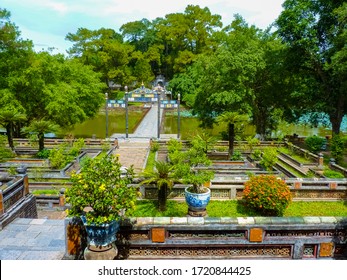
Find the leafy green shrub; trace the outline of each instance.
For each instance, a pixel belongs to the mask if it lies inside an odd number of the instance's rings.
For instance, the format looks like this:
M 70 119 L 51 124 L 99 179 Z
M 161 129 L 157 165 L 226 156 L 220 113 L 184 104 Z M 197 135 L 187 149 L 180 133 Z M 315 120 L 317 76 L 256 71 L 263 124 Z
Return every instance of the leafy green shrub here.
M 258 176 L 252 176 L 245 184 L 243 195 L 243 201 L 245 202 L 246 206 L 251 208 L 259 213 L 259 214 L 267 216 L 283 216 L 285 210 L 289 205 L 292 198 L 290 190 L 285 181 L 279 179 L 272 175 L 260 175 Z
M 248 148 L 249 148 L 250 153 L 252 153 L 255 146 L 260 144 L 260 140 L 257 138 L 249 136 L 249 137 L 246 138 Z
M 276 163 L 278 159 L 277 158 L 277 152 L 276 148 L 274 148 L 268 147 L 264 149 L 262 157 L 260 161 L 260 163 L 267 171 L 271 171 Z
M 342 136 L 340 135 L 334 135 L 331 140 L 331 145 L 330 150 L 331 148 L 331 154 L 334 159 L 335 157 L 336 162 L 338 163 L 342 161 L 344 150 L 344 141 Z
M 125 216 L 130 214 L 135 207 L 135 203 L 137 198 L 140 194 L 135 187 L 127 186 L 132 182 L 133 170 L 129 169 L 124 177 L 121 170 L 121 164 L 116 156 L 105 156 L 88 160 L 81 170 L 80 174 L 72 173 L 71 178 L 72 186 L 66 189 L 65 196 L 67 201 L 71 206 L 68 212 L 68 216 L 79 216 L 83 214 L 85 207 L 89 207 L 93 210 L 85 213 L 88 224 L 94 224 L 98 225 L 110 222 L 114 220 L 119 220 Z
M 7 140 L 6 136 L 0 135 L 0 162 L 4 161 L 5 159 L 12 158 L 16 155 L 15 154 L 10 148 L 6 147 Z
M 64 146 L 60 146 L 60 147 L 52 149 L 50 152 L 49 158 L 50 166 L 53 169 L 61 169 L 65 167 L 67 163 L 71 161 L 74 158 L 71 156 L 66 155 L 65 149 Z
M 325 139 L 321 137 L 315 135 L 313 136 L 307 137 L 305 140 L 305 144 L 307 149 L 311 152 L 314 153 L 318 153 L 321 149 L 321 148 L 325 141 Z
M 323 175 L 328 178 L 345 178 L 343 174 L 337 171 L 335 171 L 330 169 L 326 169 L 323 171 Z
M 234 151 L 233 155 L 231 157 L 231 161 L 237 161 L 242 160 L 242 153 L 239 151 Z
M 74 157 L 76 157 L 80 154 L 81 150 L 85 145 L 84 139 L 82 138 L 78 138 L 80 139 L 75 140 L 72 145 L 72 146 L 69 151 L 68 154 Z
M 152 153 L 153 152 L 157 152 L 159 150 L 160 146 L 161 145 L 157 142 L 152 142 L 151 145 L 150 149 Z
M 45 159 L 49 158 L 50 152 L 50 150 L 45 148 L 45 149 L 42 150 L 37 153 L 36 152 L 36 157 L 41 159 Z
M 257 149 L 253 151 L 251 155 L 252 159 L 257 161 L 261 159 L 262 151 L 258 149 Z

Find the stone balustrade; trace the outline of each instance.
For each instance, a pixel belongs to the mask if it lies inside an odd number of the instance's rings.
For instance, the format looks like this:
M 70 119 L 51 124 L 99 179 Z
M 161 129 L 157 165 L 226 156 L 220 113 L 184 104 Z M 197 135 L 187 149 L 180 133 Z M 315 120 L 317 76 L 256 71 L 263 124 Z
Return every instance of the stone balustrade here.
M 132 218 L 123 222 L 117 237 L 116 245 L 119 252 L 117 259 L 235 259 L 347 259 L 347 217 L 223 217 L 219 218 L 207 217 L 149 217 L 147 218 Z M 66 256 L 81 256 L 80 252 L 84 250 L 86 244 L 81 242 L 85 238 L 82 227 L 66 218 Z
M 0 230 L 16 218 L 18 217 L 33 218 L 37 218 L 37 213 L 35 197 L 29 193 L 29 183 L 27 174 L 20 174 L 15 176 L 0 180 L 1 184 L 0 189 Z

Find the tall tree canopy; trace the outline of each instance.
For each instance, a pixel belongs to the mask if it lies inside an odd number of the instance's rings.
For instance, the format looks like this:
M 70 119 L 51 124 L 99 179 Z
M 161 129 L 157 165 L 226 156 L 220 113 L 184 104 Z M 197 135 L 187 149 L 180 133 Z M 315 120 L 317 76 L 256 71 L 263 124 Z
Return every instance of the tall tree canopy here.
M 283 61 L 283 45 L 276 37 L 247 24 L 238 14 L 232 23 L 223 29 L 224 33 L 220 38 L 219 46 L 213 54 L 199 56 L 187 72 L 180 75 L 176 75 L 172 82 L 172 86 L 183 94 L 183 99 L 189 102 L 202 121 L 203 125 L 212 126 L 217 116 L 225 112 L 236 112 L 240 114 L 249 114 L 256 127 L 257 132 L 264 137 L 272 129 L 276 127 L 276 122 L 282 111 L 278 96 L 283 96 L 285 79 L 281 78 Z
M 346 66 L 346 5 L 344 0 L 286 0 L 283 5 L 284 10 L 276 21 L 279 35 L 289 48 L 287 56 L 286 64 L 292 73 L 292 79 L 296 84 L 296 88 L 292 93 L 292 97 L 298 101 L 293 111 L 299 116 L 308 112 L 317 113 L 325 113 L 329 116 L 332 127 L 333 134 L 339 134 L 342 119 L 345 114 L 347 109 Z

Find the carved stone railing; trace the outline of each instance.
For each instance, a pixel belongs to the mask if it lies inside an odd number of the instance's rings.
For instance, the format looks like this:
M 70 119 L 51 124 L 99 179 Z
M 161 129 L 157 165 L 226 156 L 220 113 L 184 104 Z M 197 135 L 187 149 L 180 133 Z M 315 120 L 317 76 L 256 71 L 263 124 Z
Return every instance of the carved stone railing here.
M 1 229 L 17 217 L 34 218 L 38 217 L 37 216 L 36 204 L 35 197 L 29 193 L 29 185 L 28 178 L 27 174 L 21 174 L 1 180 L 0 193 L 0 229 Z
M 123 222 L 117 237 L 116 245 L 119 251 L 117 259 L 235 259 L 347 259 L 347 217 L 295 217 L 291 218 L 275 217 L 240 217 L 236 218 L 230 217 L 215 218 L 211 217 L 200 218 L 196 217 L 151 217 L 147 218 L 133 218 Z M 70 219 L 66 219 L 66 256 L 83 256 L 79 252 L 83 251 L 86 245 L 81 245 L 81 240 L 86 240 L 82 228 L 72 224 Z
M 293 200 L 347 200 L 347 179 L 304 179 L 298 178 L 296 179 L 286 179 L 286 182 L 293 196 Z M 239 199 L 243 196 L 244 183 L 248 180 L 248 176 L 236 176 L 232 179 L 228 177 L 219 177 L 212 180 L 211 191 L 211 199 Z M 157 199 L 157 187 L 153 185 L 154 186 L 141 186 L 140 189 L 143 198 L 148 199 Z M 168 198 L 175 199 L 184 199 L 184 189 L 187 185 L 175 184 Z

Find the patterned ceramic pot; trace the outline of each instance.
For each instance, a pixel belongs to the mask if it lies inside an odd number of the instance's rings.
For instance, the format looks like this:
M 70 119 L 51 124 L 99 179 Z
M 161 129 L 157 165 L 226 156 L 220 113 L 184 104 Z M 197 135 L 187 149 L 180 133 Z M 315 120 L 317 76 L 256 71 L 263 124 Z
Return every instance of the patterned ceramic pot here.
M 118 221 L 114 221 L 100 225 L 92 225 L 94 224 L 89 225 L 86 223 L 86 219 L 83 215 L 81 218 L 84 224 L 87 234 L 87 239 L 88 245 L 99 246 L 106 246 L 110 244 L 116 240 L 116 234 L 118 231 L 120 226 L 120 222 Z
M 210 200 L 211 192 L 209 188 L 205 188 L 203 189 L 207 191 L 204 193 L 193 193 L 188 191 L 189 187 L 186 187 L 185 190 L 185 198 L 187 205 L 188 203 L 188 208 L 192 211 L 203 211 L 207 208 L 206 207 Z

